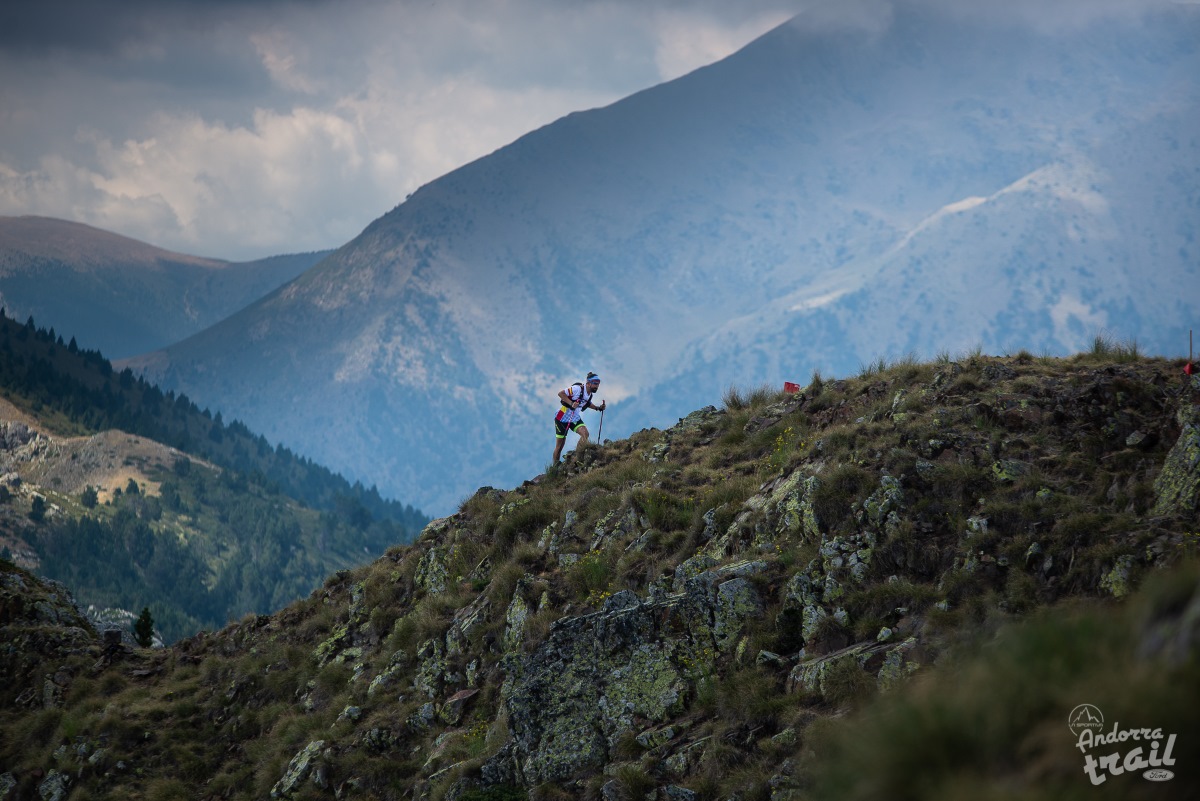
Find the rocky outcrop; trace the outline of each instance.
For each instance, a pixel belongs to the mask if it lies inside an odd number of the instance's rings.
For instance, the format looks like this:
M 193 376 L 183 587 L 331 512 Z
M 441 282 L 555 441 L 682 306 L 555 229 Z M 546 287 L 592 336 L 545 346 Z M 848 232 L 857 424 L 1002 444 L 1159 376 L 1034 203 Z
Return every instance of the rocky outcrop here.
M 32 706 L 55 706 L 72 677 L 56 669 L 68 655 L 91 653 L 99 644 L 96 632 L 75 604 L 69 590 L 59 583 L 41 579 L 6 562 L 0 562 L 0 701 Z
M 548 781 L 560 781 L 606 763 L 610 751 L 623 734 L 639 735 L 679 714 L 701 678 L 712 672 L 719 654 L 734 648 L 747 617 L 761 613 L 762 601 L 752 584 L 737 573 L 756 570 L 754 565 L 743 563 L 706 572 L 686 581 L 684 591 L 653 601 L 642 600 L 628 590 L 611 596 L 601 612 L 556 621 L 546 641 L 529 654 L 510 657 L 502 695 L 512 737 L 511 757 L 523 782 L 531 786 Z
M 1175 515 L 1196 517 L 1200 510 L 1200 407 L 1189 403 L 1181 408 L 1176 418 L 1182 429 L 1178 439 L 1170 451 L 1155 484 L 1157 498 L 1153 513 L 1157 515 Z
M 325 762 L 321 759 L 325 746 L 325 740 L 317 740 L 310 743 L 292 759 L 282 777 L 271 790 L 271 799 L 287 799 L 296 794 L 306 780 L 320 790 L 328 787 Z

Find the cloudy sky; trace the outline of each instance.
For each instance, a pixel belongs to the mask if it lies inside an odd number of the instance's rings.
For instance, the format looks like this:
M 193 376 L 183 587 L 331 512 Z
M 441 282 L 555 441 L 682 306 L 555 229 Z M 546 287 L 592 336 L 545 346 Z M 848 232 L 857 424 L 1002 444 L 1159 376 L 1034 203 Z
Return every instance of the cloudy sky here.
M 936 5 L 952 13 L 980 13 L 1042 25 L 1070 24 L 1097 13 L 1121 13 L 1171 0 L 620 0 L 1 0 L 0 5 L 0 215 L 38 214 L 81 221 L 185 253 L 238 260 L 340 246 L 423 184 L 572 111 L 601 106 L 724 57 L 799 12 L 810 24 L 886 25 L 893 1 Z
M 0 6 L 0 215 L 39 214 L 84 222 L 182 252 L 237 260 L 339 246 L 423 184 L 570 112 L 600 106 L 722 58 L 803 8 L 798 0 L 313 0 L 5 0 Z

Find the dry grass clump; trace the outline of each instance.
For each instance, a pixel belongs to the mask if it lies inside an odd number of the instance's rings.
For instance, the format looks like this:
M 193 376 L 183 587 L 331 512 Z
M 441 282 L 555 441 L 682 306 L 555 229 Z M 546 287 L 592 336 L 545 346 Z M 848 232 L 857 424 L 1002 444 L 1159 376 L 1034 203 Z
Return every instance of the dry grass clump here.
M 725 390 L 722 400 L 726 411 L 733 411 L 754 410 L 780 400 L 783 396 L 782 391 L 767 384 L 761 384 L 748 390 L 739 388 L 731 385 Z

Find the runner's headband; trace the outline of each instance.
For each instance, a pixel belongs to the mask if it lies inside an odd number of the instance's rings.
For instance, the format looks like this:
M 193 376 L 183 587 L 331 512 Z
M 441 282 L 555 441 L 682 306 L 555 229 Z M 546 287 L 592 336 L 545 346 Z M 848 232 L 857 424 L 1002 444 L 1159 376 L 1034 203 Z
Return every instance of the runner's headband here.
M 600 383 L 600 379 L 599 376 L 593 376 L 589 378 L 588 378 L 586 383 Z

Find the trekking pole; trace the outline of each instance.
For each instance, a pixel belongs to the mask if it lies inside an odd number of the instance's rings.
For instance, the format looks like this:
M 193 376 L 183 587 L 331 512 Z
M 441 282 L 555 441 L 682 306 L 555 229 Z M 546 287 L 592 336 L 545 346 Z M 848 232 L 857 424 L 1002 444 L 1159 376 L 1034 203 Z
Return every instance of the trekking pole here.
M 601 419 L 600 424 L 597 435 L 597 439 L 596 443 L 599 447 L 602 443 L 602 432 L 604 415 L 604 411 L 602 408 L 601 413 Z

